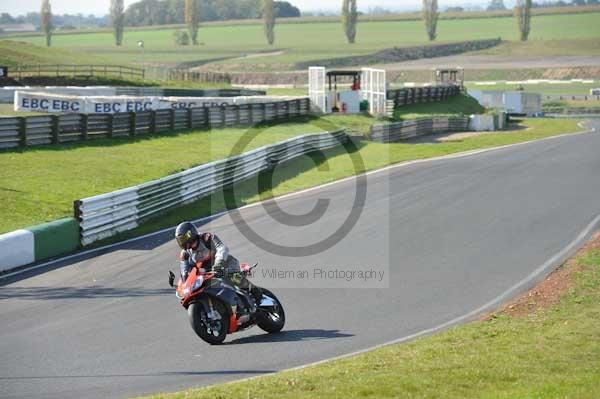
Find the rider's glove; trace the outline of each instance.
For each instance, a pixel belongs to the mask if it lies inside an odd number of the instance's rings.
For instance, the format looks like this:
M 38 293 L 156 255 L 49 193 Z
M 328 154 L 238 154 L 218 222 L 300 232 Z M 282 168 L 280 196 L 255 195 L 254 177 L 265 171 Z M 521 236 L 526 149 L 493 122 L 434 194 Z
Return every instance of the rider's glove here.
M 219 278 L 223 278 L 225 273 L 223 272 L 225 272 L 223 264 L 223 261 L 218 261 L 220 262 L 216 262 L 213 266 L 213 272 L 214 272 L 216 277 Z

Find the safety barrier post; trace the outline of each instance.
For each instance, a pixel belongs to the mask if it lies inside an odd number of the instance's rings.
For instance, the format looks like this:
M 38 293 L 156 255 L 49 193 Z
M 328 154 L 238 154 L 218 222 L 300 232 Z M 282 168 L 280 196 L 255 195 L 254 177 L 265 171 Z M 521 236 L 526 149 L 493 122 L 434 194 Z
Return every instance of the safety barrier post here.
M 88 138 L 88 115 L 86 114 L 82 114 L 81 117 L 81 139 L 83 140 L 87 140 Z
M 156 112 L 155 110 L 151 110 L 150 113 L 150 120 L 149 133 L 151 134 L 155 134 L 156 132 Z
M 18 117 L 18 121 L 19 141 L 19 145 L 23 147 L 26 147 L 27 143 L 26 132 L 26 118 L 24 117 Z
M 113 136 L 113 132 L 114 118 L 113 114 L 107 114 L 108 118 L 107 129 L 107 134 L 108 138 L 112 138 Z
M 187 128 L 190 129 L 192 129 L 193 125 L 192 127 L 192 109 L 187 107 L 186 112 Z
M 59 142 L 59 119 L 57 115 L 51 115 L 51 140 L 52 144 L 58 144 Z
M 130 129 L 129 134 L 130 136 L 134 136 L 136 135 L 137 121 L 136 112 L 129 112 L 130 118 Z

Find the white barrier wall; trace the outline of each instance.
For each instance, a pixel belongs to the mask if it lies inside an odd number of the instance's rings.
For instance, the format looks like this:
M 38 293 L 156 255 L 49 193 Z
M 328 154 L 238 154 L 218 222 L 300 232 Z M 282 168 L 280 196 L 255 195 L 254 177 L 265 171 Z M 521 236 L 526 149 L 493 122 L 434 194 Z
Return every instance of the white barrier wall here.
M 542 112 L 542 105 L 541 94 L 518 91 L 483 90 L 468 90 L 468 94 L 474 98 L 483 106 L 487 108 L 493 108 L 505 110 L 510 113 L 533 115 Z
M 234 97 L 161 97 L 151 96 L 147 97 L 125 96 L 73 96 L 40 92 L 19 91 L 14 92 L 14 110 L 21 112 L 72 113 L 93 113 L 97 114 L 108 113 L 137 112 L 164 109 L 180 109 L 202 107 L 210 107 L 230 105 L 237 105 L 291 100 L 295 97 L 276 97 L 256 96 Z
M 35 261 L 34 234 L 27 230 L 18 230 L 12 232 L 0 235 L 0 272 L 31 263 Z

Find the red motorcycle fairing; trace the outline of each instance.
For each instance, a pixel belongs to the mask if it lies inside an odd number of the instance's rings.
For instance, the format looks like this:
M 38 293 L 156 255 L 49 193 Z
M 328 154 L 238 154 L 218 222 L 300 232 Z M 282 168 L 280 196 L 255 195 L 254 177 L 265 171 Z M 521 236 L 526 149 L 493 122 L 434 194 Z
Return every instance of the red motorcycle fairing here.
M 189 271 L 185 284 L 180 278 L 176 292 L 181 301 L 182 306 L 186 309 L 201 295 L 205 295 L 214 298 L 223 302 L 227 305 L 227 309 L 230 321 L 228 334 L 237 331 L 236 300 L 236 293 L 235 289 L 221 280 L 216 278 L 214 272 L 205 272 L 201 266 L 195 266 Z M 202 279 L 198 286 L 194 290 L 194 285 L 200 278 Z

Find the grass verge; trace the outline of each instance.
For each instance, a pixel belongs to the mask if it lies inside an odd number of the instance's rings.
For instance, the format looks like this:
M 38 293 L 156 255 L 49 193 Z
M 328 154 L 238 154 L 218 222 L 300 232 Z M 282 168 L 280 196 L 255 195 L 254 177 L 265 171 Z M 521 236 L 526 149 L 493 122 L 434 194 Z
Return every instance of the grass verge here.
M 186 169 L 207 162 L 228 157 L 234 144 L 247 132 L 261 131 L 249 145 L 247 150 L 287 139 L 295 136 L 323 131 L 320 127 L 312 123 L 311 119 L 305 118 L 287 123 L 261 126 L 254 129 L 238 128 L 194 131 L 134 138 L 102 139 L 85 142 L 0 151 L 0 201 L 3 205 L 0 215 L 0 233 L 72 215 L 72 204 L 74 200 L 138 184 Z
M 474 98 L 463 94 L 461 94 L 447 99 L 443 101 L 431 103 L 424 103 L 412 104 L 394 109 L 394 119 L 402 120 L 444 115 L 445 116 L 455 116 L 477 114 L 483 113 L 485 110 Z
M 225 384 L 171 394 L 156 395 L 151 398 L 187 398 L 191 399 L 214 398 L 420 398 L 428 397 L 461 398 L 597 398 L 598 377 L 600 371 L 600 236 L 598 236 L 563 267 L 571 274 L 571 284 L 557 304 L 537 308 L 523 315 L 502 311 L 485 320 L 456 327 L 443 333 L 404 344 L 388 346 L 368 353 L 295 371 L 284 372 L 236 384 Z M 532 302 L 531 295 L 526 295 L 522 302 Z

